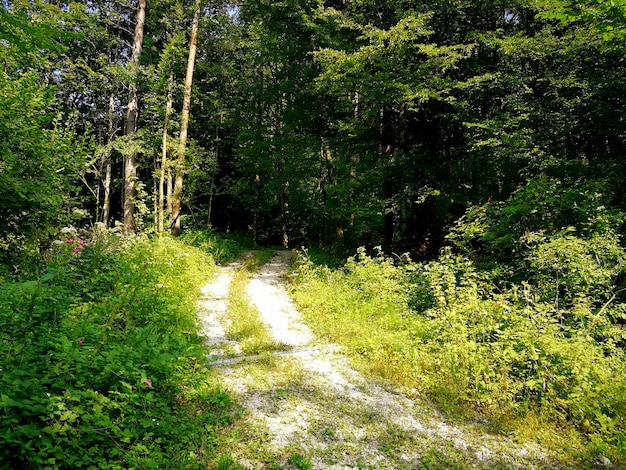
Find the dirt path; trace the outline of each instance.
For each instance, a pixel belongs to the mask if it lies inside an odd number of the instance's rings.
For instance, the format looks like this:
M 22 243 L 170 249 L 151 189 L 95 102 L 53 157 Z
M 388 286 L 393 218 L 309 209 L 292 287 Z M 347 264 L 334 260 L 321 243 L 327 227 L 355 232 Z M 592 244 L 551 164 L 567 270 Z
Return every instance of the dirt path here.
M 283 285 L 281 277 L 289 265 L 290 252 L 280 252 L 251 279 L 247 288 L 247 294 L 277 342 L 288 345 L 288 350 L 250 357 L 243 356 L 240 349 L 226 334 L 228 319 L 226 298 L 230 281 L 238 264 L 223 268 L 215 281 L 205 287 L 201 318 L 216 370 L 225 386 L 234 395 L 245 410 L 240 438 L 233 441 L 231 452 L 241 465 L 250 469 L 275 468 L 352 469 L 483 468 L 551 468 L 539 448 L 519 444 L 503 438 L 484 434 L 478 427 L 461 427 L 445 423 L 431 407 L 421 401 L 408 399 L 351 369 L 339 346 L 321 343 L 304 323 Z

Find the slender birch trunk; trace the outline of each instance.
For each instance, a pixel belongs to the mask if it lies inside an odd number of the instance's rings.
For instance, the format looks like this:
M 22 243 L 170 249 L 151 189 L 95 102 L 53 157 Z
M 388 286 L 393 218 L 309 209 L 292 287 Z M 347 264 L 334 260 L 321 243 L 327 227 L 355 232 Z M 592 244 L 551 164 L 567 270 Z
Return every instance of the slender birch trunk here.
M 110 215 L 110 201 L 111 183 L 112 173 L 111 154 L 110 149 L 108 149 L 105 158 L 105 175 L 103 187 L 104 191 L 103 209 L 102 216 L 102 221 L 105 227 L 108 227 Z M 114 95 L 111 93 L 109 103 L 109 123 L 107 145 L 112 143 L 114 136 L 114 122 L 115 100 Z
M 170 72 L 168 84 L 168 91 L 165 116 L 164 121 L 162 141 L 162 152 L 161 169 L 159 179 L 158 213 L 158 220 L 157 227 L 158 233 L 163 233 L 164 229 L 164 222 L 165 216 L 164 212 L 165 196 L 165 177 L 168 170 L 167 150 L 168 130 L 169 121 L 173 107 L 173 72 Z
M 180 134 L 177 163 L 175 169 L 175 177 L 172 198 L 171 229 L 172 235 L 178 236 L 181 231 L 180 213 L 182 200 L 184 167 L 190 110 L 191 94 L 196 52 L 196 47 L 201 9 L 201 0 L 196 0 L 195 5 L 195 11 L 192 25 L 186 74 L 185 83 L 183 105 L 181 116 Z

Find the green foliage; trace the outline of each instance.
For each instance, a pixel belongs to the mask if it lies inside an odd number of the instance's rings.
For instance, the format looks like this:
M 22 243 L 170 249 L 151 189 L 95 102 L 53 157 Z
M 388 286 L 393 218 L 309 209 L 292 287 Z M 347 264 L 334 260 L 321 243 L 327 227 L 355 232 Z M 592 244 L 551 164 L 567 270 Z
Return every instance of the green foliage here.
M 287 459 L 288 463 L 294 466 L 294 468 L 302 470 L 308 470 L 312 468 L 312 463 L 306 458 L 299 454 L 294 454 Z
M 568 184 L 557 178 L 538 177 L 531 180 L 525 186 L 521 186 L 505 201 L 488 203 L 471 207 L 463 217 L 459 219 L 451 230 L 447 238 L 455 246 L 466 253 L 479 256 L 481 260 L 492 260 L 509 263 L 523 258 L 527 255 L 530 245 L 557 234 L 575 233 L 587 239 L 616 232 L 624 220 L 624 214 L 612 208 L 610 191 L 603 187 L 603 182 L 584 182 Z
M 538 236 L 533 240 L 528 258 L 529 268 L 533 274 L 532 279 L 543 294 L 543 299 L 562 298 L 568 306 L 578 298 L 593 298 L 594 302 L 605 301 L 610 297 L 617 278 L 624 273 L 626 266 L 626 253 L 619 243 L 618 237 L 612 232 L 603 236 L 598 234 L 585 238 L 566 232 L 550 237 Z
M 57 41 L 61 34 L 49 25 L 35 24 L 24 15 L 9 13 L 1 9 L 0 23 L 3 39 L 0 49 L 0 61 L 4 64 L 0 76 L 0 261 L 16 257 L 26 251 L 37 251 L 38 244 L 63 224 L 72 220 L 68 216 L 77 205 L 71 198 L 86 152 L 85 143 L 87 139 L 78 138 L 74 132 L 72 120 L 55 110 L 54 89 L 46 84 L 45 75 L 38 69 L 48 65 L 49 56 L 38 52 L 61 50 L 61 45 Z
M 568 247 L 577 246 L 582 252 L 571 252 L 572 259 L 562 259 L 565 291 L 577 296 L 568 303 L 556 304 L 553 297 L 543 298 L 550 282 L 533 285 L 527 281 L 512 285 L 506 293 L 495 289 L 490 273 L 477 270 L 474 263 L 464 256 L 445 250 L 438 260 L 423 264 L 405 263 L 395 267 L 389 260 L 366 257 L 363 252 L 340 270 L 316 267 L 302 255 L 294 268 L 292 281 L 295 299 L 320 334 L 345 346 L 360 366 L 397 384 L 426 393 L 450 414 L 487 419 L 495 429 L 509 429 L 526 433 L 525 426 L 536 426 L 536 415 L 541 417 L 540 429 L 559 429 L 582 436 L 592 454 L 599 452 L 623 462 L 626 457 L 624 412 L 626 404 L 623 306 L 614 296 L 605 302 L 605 291 L 614 279 L 598 265 L 590 269 L 586 242 L 555 237 L 536 252 L 537 259 L 568 254 Z M 594 239 L 594 250 L 601 262 L 624 258 L 614 241 Z
M 22 57 L 16 61 L 21 65 L 32 65 L 27 63 L 26 57 L 41 61 L 41 57 L 37 58 L 37 54 L 34 53 L 33 48 L 48 50 L 62 49 L 64 47 L 57 41 L 61 35 L 60 31 L 47 24 L 42 24 L 34 25 L 30 19 L 23 13 L 8 12 L 3 7 L 0 11 L 0 34 L 4 40 L 2 47 L 0 50 L 0 56 L 9 55 L 13 55 L 14 59 L 20 56 Z
M 211 274 L 213 264 L 210 257 L 177 241 L 165 239 L 153 241 L 142 238 L 123 240 L 107 233 L 81 235 L 67 229 L 48 256 L 45 270 L 36 278 L 19 282 L 6 281 L 0 284 L 1 328 L 0 353 L 5 360 L 0 375 L 0 460 L 3 468 L 48 468 L 87 467 L 108 468 L 137 467 L 198 468 L 201 459 L 212 453 L 211 432 L 230 421 L 228 395 L 206 382 L 202 345 L 197 333 L 196 304 L 200 284 Z
M 198 248 L 211 255 L 217 264 L 225 264 L 234 260 L 242 255 L 245 250 L 250 250 L 254 248 L 253 244 L 249 239 L 235 235 L 223 236 L 210 230 L 192 230 L 182 234 L 180 238 L 186 243 Z
M 603 40 L 610 48 L 623 49 L 623 41 L 626 36 L 626 2 L 622 0 L 586 0 L 573 2 L 560 0 L 546 4 L 538 16 L 542 18 L 557 20 L 564 24 L 578 23 L 593 29 L 597 34 L 597 38 Z

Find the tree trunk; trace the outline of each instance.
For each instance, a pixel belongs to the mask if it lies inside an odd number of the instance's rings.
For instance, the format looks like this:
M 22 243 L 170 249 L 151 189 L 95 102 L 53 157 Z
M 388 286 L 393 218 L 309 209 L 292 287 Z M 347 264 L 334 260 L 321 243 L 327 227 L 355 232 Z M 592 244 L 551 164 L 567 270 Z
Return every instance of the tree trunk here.
M 142 49 L 146 9 L 146 0 L 138 0 L 138 6 L 131 62 L 134 77 L 129 88 L 129 95 L 127 113 L 125 123 L 125 135 L 131 135 L 136 132 L 138 123 L 138 107 L 137 86 L 135 81 L 139 58 Z M 125 154 L 124 185 L 124 212 L 123 216 L 124 230 L 127 232 L 132 232 L 136 230 L 135 210 L 136 176 L 136 156 L 131 144 L 130 150 Z
M 108 227 L 109 223 L 110 215 L 110 195 L 111 185 L 112 167 L 110 158 L 110 154 L 107 159 L 105 174 L 104 187 L 104 193 L 103 212 L 102 221 L 105 227 Z
M 324 138 L 322 138 L 319 154 L 319 171 L 320 171 L 317 188 L 319 200 L 318 199 L 319 213 L 318 246 L 322 248 L 326 242 L 327 232 L 327 226 L 328 212 L 327 203 L 326 180 L 327 171 L 326 164 L 326 149 L 327 145 Z
M 288 181 L 283 184 L 282 201 L 282 244 L 285 249 L 289 248 L 289 236 L 288 232 L 289 222 L 289 183 Z
M 166 200 L 167 212 L 171 218 L 173 202 L 172 203 L 173 185 L 172 172 L 171 165 L 168 165 L 168 168 L 166 168 Z
M 102 221 L 105 227 L 108 227 L 110 215 L 110 203 L 111 181 L 112 174 L 111 155 L 110 149 L 108 150 L 106 156 L 106 161 L 104 185 L 104 195 Z M 114 123 L 115 99 L 113 94 L 111 94 L 109 104 L 109 132 L 107 145 L 112 142 L 114 134 Z
M 210 191 L 209 198 L 207 213 L 207 228 L 211 228 L 212 227 L 211 218 L 212 214 L 213 200 L 215 193 L 216 189 L 215 184 L 215 174 L 213 173 L 211 177 Z
M 189 121 L 191 94 L 195 61 L 199 21 L 201 10 L 201 0 L 196 0 L 195 5 L 196 9 L 195 11 L 192 25 L 188 59 L 185 82 L 183 105 L 181 116 L 180 135 L 177 164 L 175 169 L 176 171 L 172 199 L 171 228 L 172 235 L 177 236 L 181 233 L 180 215 L 182 198 L 184 165 Z
M 352 185 L 350 189 L 349 196 L 350 206 L 354 210 L 355 203 L 355 189 L 357 178 L 357 167 L 360 162 L 360 154 L 356 153 L 351 156 L 350 173 L 350 177 Z M 350 219 L 349 224 L 352 229 L 355 225 L 355 212 L 352 210 L 350 214 Z
M 394 182 L 390 174 L 392 169 L 388 168 L 383 172 L 382 191 L 383 215 L 383 247 L 385 251 L 391 250 L 393 243 L 395 228 L 394 200 Z M 380 112 L 379 116 L 380 120 L 379 125 L 379 148 L 378 150 L 380 162 L 384 159 L 386 154 L 391 151 L 391 146 L 384 146 L 385 114 L 384 107 Z
M 260 179 L 260 175 L 257 173 L 254 180 L 255 188 L 255 202 L 253 210 L 253 244 L 258 247 L 259 235 L 259 229 L 260 207 L 260 186 L 261 182 Z
M 168 130 L 169 120 L 173 106 L 173 72 L 170 72 L 170 75 L 168 83 L 168 92 L 163 130 L 162 143 L 162 154 L 161 169 L 159 179 L 158 222 L 157 227 L 158 233 L 163 233 L 164 229 L 164 222 L 165 216 L 164 212 L 165 198 L 165 179 L 166 171 L 168 171 L 167 150 Z

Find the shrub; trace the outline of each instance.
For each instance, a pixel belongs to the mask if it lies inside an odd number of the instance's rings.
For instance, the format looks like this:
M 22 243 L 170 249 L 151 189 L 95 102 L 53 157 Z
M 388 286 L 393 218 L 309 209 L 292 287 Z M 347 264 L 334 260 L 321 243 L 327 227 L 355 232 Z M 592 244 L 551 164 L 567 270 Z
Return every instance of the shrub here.
M 103 233 L 99 238 L 81 237 L 75 233 L 66 233 L 48 256 L 46 268 L 37 279 L 0 283 L 0 353 L 5 360 L 0 373 L 0 468 L 158 468 L 194 468 L 199 466 L 200 443 L 209 441 L 197 435 L 228 418 L 228 399 L 215 399 L 223 393 L 218 390 L 207 390 L 191 399 L 186 396 L 201 377 L 203 350 L 197 331 L 195 308 L 200 285 L 212 271 L 213 263 L 209 256 L 176 240 L 123 239 Z
M 550 296 L 546 302 L 544 290 L 552 283 L 533 285 L 527 280 L 502 291 L 495 287 L 490 273 L 478 270 L 471 260 L 448 249 L 435 261 L 423 264 L 407 263 L 395 265 L 388 259 L 367 257 L 362 250 L 340 270 L 316 267 L 302 254 L 297 258 L 292 275 L 292 287 L 296 301 L 318 333 L 345 346 L 362 368 L 410 389 L 417 389 L 427 394 L 447 412 L 468 417 L 482 416 L 498 426 L 523 426 L 524 419 L 539 416 L 552 423 L 552 429 L 575 428 L 593 448 L 622 461 L 625 457 L 626 358 L 617 338 L 623 339 L 623 328 L 609 319 L 621 309 L 607 301 L 599 306 L 576 303 L 557 305 Z M 591 243 L 576 241 L 582 250 L 571 255 L 579 260 L 563 264 L 570 269 L 566 286 L 573 293 L 585 275 L 575 265 L 585 259 Z M 613 240 L 608 238 L 593 245 L 594 262 L 615 262 L 622 257 Z M 597 273 L 583 294 L 588 298 L 607 299 L 597 291 L 600 286 L 613 284 L 613 277 L 598 264 Z M 557 249 L 558 244 L 571 241 L 555 239 L 540 242 L 536 256 L 548 256 L 548 248 Z M 537 265 L 537 277 L 544 276 Z M 565 318 L 578 320 L 565 322 Z

